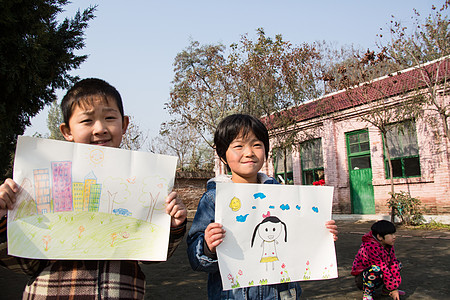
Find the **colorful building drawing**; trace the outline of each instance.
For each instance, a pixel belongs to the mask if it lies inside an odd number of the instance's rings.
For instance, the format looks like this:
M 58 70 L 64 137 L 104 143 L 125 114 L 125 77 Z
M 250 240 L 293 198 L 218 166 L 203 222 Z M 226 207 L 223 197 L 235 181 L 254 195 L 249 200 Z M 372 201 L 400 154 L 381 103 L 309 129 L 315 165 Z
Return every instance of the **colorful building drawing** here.
M 76 211 L 82 211 L 83 209 L 83 198 L 84 184 L 81 182 L 74 182 L 73 185 L 72 189 L 73 205 L 73 210 Z
M 93 172 L 91 171 L 85 178 L 84 184 L 83 201 L 83 211 L 88 211 L 89 207 L 90 195 L 91 190 L 91 186 L 95 184 L 97 179 Z
M 61 161 L 57 162 L 51 162 L 52 178 L 52 183 L 53 209 L 54 212 L 71 211 L 73 210 L 72 203 L 72 162 L 68 161 Z
M 34 177 L 35 193 L 35 197 L 37 212 L 39 214 L 43 214 L 51 212 L 50 186 L 49 169 L 35 169 L 33 172 Z
M 88 210 L 90 212 L 98 212 L 102 185 L 100 184 L 91 184 L 90 189 L 89 203 Z

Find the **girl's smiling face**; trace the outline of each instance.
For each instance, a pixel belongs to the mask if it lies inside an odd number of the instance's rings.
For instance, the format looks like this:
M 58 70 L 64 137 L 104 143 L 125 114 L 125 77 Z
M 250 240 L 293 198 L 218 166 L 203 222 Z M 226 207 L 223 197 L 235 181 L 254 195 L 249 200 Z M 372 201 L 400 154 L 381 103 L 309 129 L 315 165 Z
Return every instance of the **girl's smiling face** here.
M 226 157 L 227 163 L 232 173 L 232 181 L 236 183 L 257 183 L 257 174 L 264 164 L 265 158 L 265 147 L 263 142 L 258 139 L 251 130 L 246 136 L 238 135 L 230 144 L 226 152 Z
M 258 231 L 259 236 L 265 241 L 266 241 L 270 242 L 276 240 L 280 235 L 282 231 L 282 224 L 280 223 L 265 222 L 259 226 Z

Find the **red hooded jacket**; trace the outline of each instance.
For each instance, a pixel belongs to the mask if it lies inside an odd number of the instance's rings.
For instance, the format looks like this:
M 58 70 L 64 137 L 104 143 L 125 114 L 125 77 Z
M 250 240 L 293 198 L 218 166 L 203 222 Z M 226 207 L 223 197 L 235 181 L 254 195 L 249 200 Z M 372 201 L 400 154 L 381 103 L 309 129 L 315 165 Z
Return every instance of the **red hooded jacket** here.
M 378 265 L 383 273 L 383 282 L 388 290 L 397 290 L 401 282 L 399 262 L 396 257 L 394 247 L 390 246 L 383 246 L 373 235 L 371 231 L 362 237 L 362 243 L 353 263 L 351 274 L 355 276 L 361 273 L 365 269 L 372 265 Z

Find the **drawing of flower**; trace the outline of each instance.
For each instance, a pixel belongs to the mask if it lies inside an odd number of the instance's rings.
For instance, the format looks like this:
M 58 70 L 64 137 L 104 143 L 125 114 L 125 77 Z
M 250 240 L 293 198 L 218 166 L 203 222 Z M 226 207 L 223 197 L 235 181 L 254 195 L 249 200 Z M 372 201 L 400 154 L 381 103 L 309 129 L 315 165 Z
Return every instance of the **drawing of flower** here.
M 114 245 L 114 241 L 117 239 L 118 235 L 117 233 L 112 233 L 111 236 L 112 238 L 111 247 L 115 246 Z
M 284 268 L 286 267 L 284 263 L 283 263 L 281 267 Z
M 243 275 L 243 271 L 241 270 L 239 270 L 238 274 L 241 275 Z
M 85 229 L 83 225 L 82 224 L 79 228 L 79 232 L 80 232 L 78 236 L 78 238 L 81 238 L 81 235 L 84 230 L 85 232 Z
M 48 235 L 44 236 L 43 237 L 43 241 L 45 245 L 45 251 L 48 251 L 48 245 L 50 242 L 51 241 L 51 237 Z
M 121 234 L 123 238 L 127 239 L 128 237 L 129 239 L 130 234 L 127 232 L 122 232 Z

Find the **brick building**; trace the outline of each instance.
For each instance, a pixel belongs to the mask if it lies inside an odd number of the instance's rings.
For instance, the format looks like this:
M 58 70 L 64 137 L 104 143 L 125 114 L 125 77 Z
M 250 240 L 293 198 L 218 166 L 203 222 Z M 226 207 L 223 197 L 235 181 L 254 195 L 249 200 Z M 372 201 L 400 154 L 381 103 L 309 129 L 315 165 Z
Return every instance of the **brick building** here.
M 389 209 L 386 204 L 391 189 L 388 164 L 384 147 L 386 142 L 390 151 L 393 170 L 395 192 L 405 191 L 421 200 L 426 209 L 426 213 L 441 214 L 450 212 L 450 150 L 443 123 L 436 111 L 424 106 L 418 118 L 410 118 L 406 112 L 400 121 L 397 117 L 389 126 L 385 142 L 379 129 L 368 122 L 363 120 L 362 116 L 376 110 L 393 110 L 420 93 L 429 93 L 431 83 L 424 79 L 423 70 L 433 74 L 430 78 L 439 82 L 435 90 L 439 104 L 449 105 L 450 101 L 447 79 L 450 72 L 450 57 L 445 57 L 420 68 L 411 68 L 370 82 L 372 89 L 368 92 L 367 85 L 326 95 L 319 99 L 306 103 L 295 109 L 296 123 L 292 130 L 296 130 L 298 144 L 287 152 L 287 165 L 285 171 L 283 153 L 276 148 L 275 139 L 271 140 L 272 154 L 262 171 L 284 182 L 294 184 L 310 184 L 323 178 L 326 185 L 335 187 L 333 206 L 333 213 L 352 213 L 363 214 L 388 213 Z M 224 168 L 217 161 L 216 166 L 216 174 L 224 173 Z

